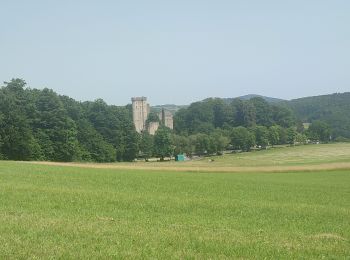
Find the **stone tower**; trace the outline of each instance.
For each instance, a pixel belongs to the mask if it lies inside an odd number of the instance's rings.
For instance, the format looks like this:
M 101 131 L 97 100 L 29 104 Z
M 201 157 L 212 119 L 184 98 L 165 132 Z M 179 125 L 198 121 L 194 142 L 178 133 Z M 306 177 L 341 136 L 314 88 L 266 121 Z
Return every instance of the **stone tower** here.
M 165 110 L 163 107 L 162 110 L 160 114 L 159 113 L 159 117 L 163 125 L 171 129 L 173 129 L 173 118 L 172 114 L 168 111 L 165 111 Z
M 146 97 L 134 97 L 131 99 L 132 103 L 133 121 L 137 132 L 140 133 L 145 130 L 147 130 L 146 127 L 146 120 L 147 120 L 150 108 Z

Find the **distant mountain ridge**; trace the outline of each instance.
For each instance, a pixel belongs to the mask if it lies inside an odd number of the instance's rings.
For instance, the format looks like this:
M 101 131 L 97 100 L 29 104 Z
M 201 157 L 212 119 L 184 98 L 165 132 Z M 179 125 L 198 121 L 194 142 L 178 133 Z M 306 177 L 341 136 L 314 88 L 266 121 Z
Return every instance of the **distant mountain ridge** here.
M 250 99 L 258 97 L 261 98 L 270 103 L 277 103 L 285 101 L 287 101 L 282 99 L 272 97 L 264 96 L 256 94 L 247 94 L 249 95 L 245 95 L 237 97 L 235 97 L 242 100 L 250 100 Z M 224 101 L 229 102 L 236 98 L 224 98 L 223 99 Z
M 166 104 L 164 105 L 159 105 L 153 106 L 152 105 L 151 110 L 158 113 L 161 112 L 162 109 L 166 109 L 164 110 L 168 111 L 174 115 L 179 109 L 188 107 L 188 105 L 180 105 L 170 104 Z
M 188 107 L 190 105 L 181 105 L 169 104 L 165 104 L 163 105 L 159 105 L 153 106 L 151 107 L 152 111 L 156 112 L 160 112 L 163 108 L 173 114 L 175 114 L 179 109 Z M 285 101 L 287 101 L 282 99 L 277 98 L 264 96 L 255 94 L 249 94 L 247 95 L 236 97 L 242 100 L 249 100 L 252 98 L 258 97 L 262 98 L 268 102 L 271 103 L 277 103 Z M 230 103 L 234 98 L 220 98 L 223 100 L 228 103 Z

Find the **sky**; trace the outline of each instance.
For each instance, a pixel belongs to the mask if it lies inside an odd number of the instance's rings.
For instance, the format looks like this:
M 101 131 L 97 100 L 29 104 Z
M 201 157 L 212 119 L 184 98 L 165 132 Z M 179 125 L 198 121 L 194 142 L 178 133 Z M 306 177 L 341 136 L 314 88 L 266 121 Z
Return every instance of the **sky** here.
M 60 94 L 82 101 L 103 98 L 108 104 L 127 105 L 133 96 L 146 96 L 152 105 L 169 104 L 183 105 L 209 97 L 235 97 L 247 94 L 257 94 L 286 99 L 350 91 L 350 0 L 211 0 L 158 0 L 99 1 L 7 0 L 0 0 L 0 82 L 8 81 L 12 78 L 23 78 L 31 88 L 50 88 Z

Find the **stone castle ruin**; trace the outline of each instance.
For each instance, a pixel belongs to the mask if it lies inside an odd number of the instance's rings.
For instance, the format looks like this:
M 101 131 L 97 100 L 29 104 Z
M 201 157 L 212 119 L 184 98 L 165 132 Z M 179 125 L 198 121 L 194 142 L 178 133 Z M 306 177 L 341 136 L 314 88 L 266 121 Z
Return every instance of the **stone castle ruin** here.
M 134 97 L 131 99 L 132 103 L 132 108 L 133 120 L 135 127 L 136 131 L 139 133 L 146 131 L 152 135 L 154 135 L 157 130 L 161 124 L 173 130 L 173 116 L 170 112 L 163 109 L 158 115 L 159 121 L 152 122 L 147 122 L 148 117 L 150 113 L 150 106 L 147 102 L 147 97 Z

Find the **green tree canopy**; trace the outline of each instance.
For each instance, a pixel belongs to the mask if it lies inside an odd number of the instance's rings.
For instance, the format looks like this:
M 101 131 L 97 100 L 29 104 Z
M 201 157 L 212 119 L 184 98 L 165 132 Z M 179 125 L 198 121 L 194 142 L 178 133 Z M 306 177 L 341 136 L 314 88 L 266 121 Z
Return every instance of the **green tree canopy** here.
M 330 140 L 331 130 L 329 126 L 329 125 L 324 122 L 319 120 L 314 120 L 316 121 L 313 121 L 308 130 L 307 133 L 310 139 L 314 141 L 329 142 Z
M 237 127 L 233 128 L 230 134 L 231 136 L 231 143 L 234 149 L 239 149 L 245 151 L 249 151 L 255 144 L 255 138 L 254 134 L 247 129 L 247 128 L 240 126 L 241 127 Z
M 148 131 L 144 131 L 141 135 L 139 148 L 141 153 L 141 156 L 147 161 L 153 155 L 154 147 L 154 137 L 147 132 Z
M 154 147 L 155 155 L 159 157 L 160 157 L 161 161 L 163 161 L 165 157 L 171 156 L 173 151 L 172 149 L 172 145 L 170 133 L 169 129 L 163 126 L 160 126 L 156 132 L 154 136 Z

